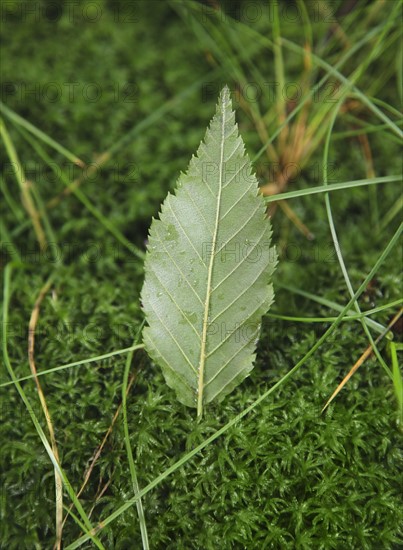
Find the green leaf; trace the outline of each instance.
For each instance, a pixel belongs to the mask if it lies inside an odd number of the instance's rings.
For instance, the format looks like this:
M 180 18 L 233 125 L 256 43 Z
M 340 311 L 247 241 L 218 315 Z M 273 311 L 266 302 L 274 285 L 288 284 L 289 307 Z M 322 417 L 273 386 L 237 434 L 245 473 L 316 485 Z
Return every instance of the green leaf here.
M 271 228 L 265 210 L 265 203 L 258 189 L 258 184 L 237 127 L 231 105 L 229 88 L 225 87 L 221 93 L 216 112 L 195 157 L 193 156 L 186 174 L 181 173 L 174 196 L 169 193 L 161 208 L 159 219 L 152 220 L 145 263 L 145 280 L 142 292 L 142 302 L 148 326 L 143 329 L 143 338 L 146 350 L 154 361 L 161 366 L 168 385 L 175 390 L 179 400 L 188 406 L 197 407 L 199 417 L 204 405 L 216 398 L 220 400 L 237 386 L 252 370 L 262 316 L 268 311 L 274 296 L 270 279 L 277 262 L 276 250 L 270 246 Z

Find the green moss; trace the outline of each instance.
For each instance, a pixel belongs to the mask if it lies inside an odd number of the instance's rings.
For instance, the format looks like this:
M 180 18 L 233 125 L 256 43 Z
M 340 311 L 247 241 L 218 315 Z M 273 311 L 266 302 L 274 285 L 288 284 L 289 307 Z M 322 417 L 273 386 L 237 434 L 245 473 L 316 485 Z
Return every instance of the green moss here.
M 144 496 L 143 501 L 151 549 L 280 548 L 284 549 L 398 548 L 402 544 L 401 447 L 392 383 L 375 359 L 368 359 L 323 416 L 320 412 L 329 395 L 369 344 L 359 324 L 345 322 L 300 371 L 235 426 Z M 3 65 L 3 81 L 16 83 L 15 91 L 4 98 L 10 108 L 89 162 L 115 144 L 122 136 L 200 78 L 215 86 L 232 81 L 231 62 L 211 77 L 211 52 L 196 34 L 191 21 L 182 20 L 169 4 L 136 2 L 138 22 L 116 24 L 113 9 L 120 4 L 99 1 L 104 15 L 98 23 L 70 20 L 65 10 L 58 22 L 13 15 L 2 31 L 9 50 Z M 14 268 L 7 347 L 17 376 L 28 376 L 27 343 L 28 323 L 37 295 L 51 273 L 55 276 L 51 291 L 42 302 L 35 344 L 35 362 L 39 371 L 130 346 L 142 321 L 139 297 L 143 275 L 142 264 L 71 194 L 47 212 L 63 261 L 58 267 L 47 253 L 40 253 L 9 165 L 2 174 L 1 221 L 9 236 L 2 238 L 2 265 L 17 256 L 8 252 L 10 240 L 27 265 Z M 139 483 L 142 488 L 241 411 L 278 380 L 311 348 L 330 324 L 295 323 L 266 318 L 264 324 L 255 367 L 250 377 L 222 403 L 210 405 L 202 422 L 197 424 L 194 411 L 179 404 L 158 370 L 141 351 L 136 354 L 131 369 L 137 375 L 128 398 L 128 420 Z M 127 239 L 144 251 L 150 219 L 196 148 L 212 115 L 215 95 L 204 102 L 200 89 L 134 135 L 95 176 L 81 185 L 87 197 Z M 0 547 L 10 549 L 52 548 L 54 540 L 54 480 L 52 466 L 15 388 L 1 386 L 0 461 Z M 77 493 L 93 455 L 109 427 L 120 403 L 125 354 L 41 377 L 41 381 L 55 427 L 61 461 Z M 345 305 L 349 297 L 332 246 L 323 195 L 295 199 L 289 203 L 316 237 L 309 243 L 279 210 L 273 219 L 274 241 L 279 244 L 280 260 L 275 282 L 289 284 Z M 397 216 L 384 228 L 376 229 L 372 189 L 363 188 L 331 194 L 335 223 L 352 284 L 357 289 L 398 226 Z M 133 495 L 120 415 L 80 499 L 95 523 L 108 516 Z M 6 117 L 6 123 L 19 156 L 45 203 L 64 187 Z M 360 304 L 365 310 L 399 298 L 401 256 L 397 251 L 386 260 Z M 384 51 L 357 84 L 385 101 L 392 102 L 397 79 L 388 69 L 395 64 L 393 49 L 385 42 Z M 139 521 L 134 506 L 101 531 L 100 537 L 106 548 L 141 548 Z M 331 151 L 338 181 L 364 178 L 366 166 L 357 140 L 334 140 Z M 79 91 L 93 81 L 104 91 L 100 100 L 92 103 L 79 93 L 72 102 L 64 92 L 58 101 L 36 100 L 20 87 L 77 82 Z M 386 129 L 369 135 L 376 175 L 395 174 L 400 170 L 399 148 Z M 298 316 L 329 316 L 335 313 L 312 301 L 277 287 L 275 312 Z M 255 66 L 267 81 L 274 81 L 272 54 L 253 44 L 253 63 L 242 61 L 249 79 L 256 78 Z M 374 190 L 380 223 L 399 197 L 398 186 L 384 184 Z M 322 181 L 315 171 L 322 162 L 322 144 L 293 185 L 306 188 Z M 251 118 L 238 107 L 237 116 L 252 158 L 261 145 Z M 22 385 L 45 430 L 45 422 L 32 379 Z M 284 61 L 289 79 L 297 78 L 302 68 L 299 57 L 291 53 Z M 131 81 L 136 101 L 115 100 L 114 89 Z M 66 546 L 81 535 L 78 525 L 69 517 L 63 531 Z M 302 27 L 284 24 L 287 37 L 303 44 Z M 68 173 L 73 168 L 59 154 L 46 147 L 53 161 Z M 340 52 L 335 41 L 332 48 L 321 50 L 323 58 L 334 64 Z M 313 26 L 315 43 L 325 38 L 328 25 Z M 395 311 L 386 310 L 373 317 L 386 326 Z M 356 41 L 374 24 L 368 21 L 349 37 Z M 334 131 L 352 130 L 350 122 L 342 116 Z M 347 76 L 366 55 L 368 48 L 343 71 Z M 379 123 L 373 115 L 363 114 L 366 123 Z M 9 380 L 5 369 L 1 368 L 0 384 Z M 263 19 L 254 28 L 266 33 Z M 262 111 L 274 108 L 262 100 Z M 363 22 L 369 8 L 361 5 Z M 388 362 L 383 343 L 379 349 Z

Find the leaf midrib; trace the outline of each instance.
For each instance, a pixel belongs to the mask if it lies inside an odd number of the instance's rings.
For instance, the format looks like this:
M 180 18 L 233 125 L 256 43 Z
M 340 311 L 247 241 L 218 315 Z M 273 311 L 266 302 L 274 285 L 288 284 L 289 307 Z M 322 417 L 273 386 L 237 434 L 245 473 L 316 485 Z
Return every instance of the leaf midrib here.
M 225 107 L 227 94 L 224 92 L 222 95 L 221 112 L 222 116 L 220 154 L 219 177 L 219 185 L 217 199 L 217 205 L 215 222 L 212 247 L 208 269 L 207 284 L 203 323 L 201 349 L 199 367 L 198 395 L 197 410 L 197 416 L 201 417 L 203 410 L 204 371 L 206 358 L 206 348 L 207 334 L 208 318 L 210 306 L 211 292 L 212 275 L 214 263 L 219 221 L 221 202 L 223 171 L 224 149 L 225 127 Z

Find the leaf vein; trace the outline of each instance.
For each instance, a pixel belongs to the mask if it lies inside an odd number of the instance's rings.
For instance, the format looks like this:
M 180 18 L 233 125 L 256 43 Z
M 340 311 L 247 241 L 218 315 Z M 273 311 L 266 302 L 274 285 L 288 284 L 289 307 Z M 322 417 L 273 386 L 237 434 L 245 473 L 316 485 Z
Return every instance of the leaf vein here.
M 254 180 L 245 191 L 238 199 L 227 211 L 223 216 L 221 219 L 221 223 L 225 218 L 232 210 L 245 196 L 249 191 L 255 184 Z
M 199 212 L 205 223 L 206 228 L 211 236 L 212 238 L 213 236 L 213 234 L 212 234 L 207 221 L 203 213 L 197 204 L 193 199 L 192 195 L 188 190 L 186 186 L 186 191 L 190 199 L 194 205 L 196 210 Z
M 176 262 L 173 256 L 172 256 L 167 248 L 164 244 L 160 237 L 159 233 L 157 233 L 159 241 L 166 252 L 169 258 L 170 258 L 177 269 L 177 270 L 181 275 L 195 295 L 201 304 L 203 305 L 203 301 L 197 293 L 195 289 L 191 284 L 185 275 Z
M 216 251 L 216 255 L 217 254 L 223 250 L 233 238 L 237 236 L 247 225 L 250 222 L 261 207 L 261 205 L 258 205 L 255 209 L 253 213 L 249 216 L 243 224 L 243 225 L 239 227 L 235 233 L 230 237 L 228 238 L 226 242 L 222 244 L 222 246 Z
M 235 272 L 243 263 L 248 257 L 251 251 L 252 251 L 258 246 L 266 231 L 264 231 L 261 235 L 258 240 L 245 257 L 243 257 L 241 261 L 227 274 L 225 278 L 224 277 L 213 290 L 214 293 L 223 282 Z M 264 269 L 259 272 L 258 275 L 250 285 L 245 288 L 243 292 L 239 295 L 237 295 L 236 299 L 229 305 L 231 305 L 240 298 L 243 294 L 249 290 L 262 274 L 267 267 L 267 265 L 263 265 Z M 215 319 L 220 316 L 219 315 L 215 317 Z M 226 310 L 227 308 L 220 313 L 220 314 Z
M 199 340 L 201 340 L 200 335 L 197 330 L 191 322 L 186 314 L 182 309 L 175 299 L 161 280 L 158 276 L 156 272 L 154 272 L 154 275 L 162 288 L 167 293 L 178 310 L 192 328 Z
M 229 161 L 234 155 L 241 146 L 243 144 L 240 142 L 238 142 L 236 146 L 233 150 L 229 156 L 224 162 L 225 164 L 229 162 Z
M 197 372 L 194 366 L 182 348 L 169 328 L 164 321 L 160 316 L 150 300 L 147 302 L 159 320 L 164 329 L 170 334 L 171 338 L 175 343 L 185 359 L 191 368 L 196 374 Z
M 247 340 L 244 345 L 237 349 L 237 350 L 228 360 L 214 375 L 210 380 L 206 382 L 206 387 L 217 378 L 220 373 L 224 370 L 237 355 L 249 345 L 250 345 L 255 336 L 254 336 Z M 234 377 L 229 382 L 233 380 L 235 377 L 239 375 L 240 371 L 238 371 Z M 221 387 L 218 392 L 218 393 L 222 391 L 223 388 Z M 224 387 L 227 385 L 225 383 Z
M 194 389 L 190 386 L 189 382 L 176 370 L 171 366 L 163 354 L 160 350 L 160 347 L 156 345 L 153 338 L 151 336 L 149 331 L 148 333 L 148 338 L 152 343 L 157 351 L 157 352 L 162 358 L 166 365 L 175 375 L 176 376 L 182 380 L 184 384 L 188 387 L 191 392 L 194 393 Z
M 235 173 L 232 177 L 223 187 L 224 190 L 234 179 L 248 163 L 248 161 L 245 161 L 245 162 Z
M 249 314 L 246 318 L 244 318 L 242 322 L 238 323 L 234 330 L 228 333 L 224 339 L 220 341 L 218 345 L 212 350 L 207 355 L 207 357 L 211 357 L 220 347 L 222 347 L 236 331 L 236 330 L 240 330 L 242 326 L 244 326 L 246 322 L 253 318 L 257 311 L 259 311 L 260 307 L 261 307 L 261 303 L 259 303 L 259 305 L 255 308 L 253 312 Z
M 203 319 L 202 334 L 202 340 L 199 365 L 198 394 L 198 398 L 197 413 L 200 418 L 203 407 L 204 377 L 204 372 L 206 356 L 207 334 L 208 319 L 212 289 L 211 291 L 213 269 L 215 256 L 215 251 L 217 240 L 221 202 L 223 174 L 224 142 L 225 144 L 225 100 L 226 92 L 221 97 L 221 131 L 220 156 L 218 190 L 216 208 L 216 215 L 213 235 L 212 252 L 209 263 L 207 279 L 207 284 L 205 304 Z
M 174 210 L 171 205 L 171 211 L 174 217 L 182 231 L 185 236 L 189 242 L 195 252 L 205 267 L 207 267 L 207 266 L 200 255 L 189 236 L 188 235 L 180 222 Z

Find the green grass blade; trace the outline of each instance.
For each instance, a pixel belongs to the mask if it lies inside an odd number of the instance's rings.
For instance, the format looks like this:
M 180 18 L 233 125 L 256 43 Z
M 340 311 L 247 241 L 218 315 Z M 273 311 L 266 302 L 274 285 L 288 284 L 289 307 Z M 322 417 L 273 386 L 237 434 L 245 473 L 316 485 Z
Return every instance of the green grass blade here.
M 386 183 L 401 182 L 402 176 L 400 175 L 394 175 L 390 176 L 386 176 L 375 178 L 369 178 L 326 185 L 322 185 L 278 194 L 265 197 L 265 202 L 270 203 L 279 200 L 285 200 L 310 195 L 327 192 L 340 191 L 346 189 L 363 186 L 376 185 Z
M 354 292 L 343 257 L 333 218 L 329 194 L 325 192 L 325 202 L 328 221 L 335 250 L 344 279 L 351 298 L 354 298 Z M 342 98 L 338 103 L 334 110 L 329 127 L 325 142 L 323 157 L 323 174 L 324 184 L 328 186 L 328 174 L 327 170 L 329 161 L 329 151 L 330 143 L 333 127 L 342 104 L 343 104 L 344 98 Z M 391 371 L 382 357 L 363 317 L 360 322 L 374 352 L 380 363 L 388 375 L 392 377 Z M 353 304 L 358 314 L 361 314 L 361 309 L 356 299 Z
M 391 357 L 393 378 L 393 383 L 398 409 L 398 420 L 400 425 L 400 429 L 403 429 L 403 383 L 402 376 L 399 365 L 398 361 L 397 352 L 397 346 L 395 342 L 389 342 L 389 348 Z
M 14 123 L 24 128 L 29 132 L 71 161 L 75 164 L 82 167 L 84 166 L 84 162 L 77 156 L 69 151 L 64 147 L 49 136 L 19 115 L 0 101 L 0 111 L 10 120 Z
M 139 494 L 140 490 L 130 442 L 127 414 L 127 393 L 129 373 L 134 353 L 134 349 L 127 354 L 122 387 L 122 408 L 123 412 L 124 434 L 125 443 L 132 483 L 133 491 L 135 495 Z M 143 550 L 149 550 L 149 546 L 148 535 L 144 512 L 141 498 L 139 498 L 136 504 L 139 521 L 142 540 Z M 138 343 L 144 323 L 143 322 L 133 343 L 134 348 Z
M 143 349 L 145 345 L 141 344 L 121 349 L 97 356 L 73 362 L 49 369 L 44 370 L 37 373 L 37 377 L 52 373 L 78 366 L 95 362 L 101 361 L 110 357 L 122 354 L 129 353 L 138 349 Z M 19 382 L 34 378 L 34 375 L 27 375 L 27 376 L 16 378 L 15 382 Z M 0 387 L 2 387 L 14 384 L 13 380 L 5 383 L 0 384 Z
M 318 296 L 307 291 L 302 290 L 290 285 L 285 284 L 277 281 L 276 286 L 278 287 L 302 296 L 307 298 L 318 303 L 336 311 L 342 312 L 343 306 L 336 303 L 323 297 Z M 385 330 L 385 326 L 371 319 L 365 319 L 366 323 L 374 330 L 379 333 L 381 333 Z M 349 317 L 354 317 L 354 311 L 350 310 L 347 313 Z

